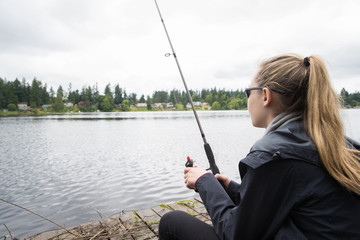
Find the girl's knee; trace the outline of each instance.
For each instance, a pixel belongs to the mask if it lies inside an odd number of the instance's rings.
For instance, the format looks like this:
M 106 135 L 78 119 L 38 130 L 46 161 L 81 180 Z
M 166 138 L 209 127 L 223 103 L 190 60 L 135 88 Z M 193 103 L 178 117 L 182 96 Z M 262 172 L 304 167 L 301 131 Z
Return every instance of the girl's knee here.
M 176 210 L 165 213 L 162 217 L 161 217 L 159 225 L 159 229 L 176 224 L 179 220 L 179 215 L 182 215 L 183 212 L 181 211 Z
M 175 210 L 173 211 L 168 212 L 161 217 L 159 224 L 159 239 L 177 239 L 176 235 L 176 231 L 178 227 L 181 220 L 180 219 L 183 212 Z

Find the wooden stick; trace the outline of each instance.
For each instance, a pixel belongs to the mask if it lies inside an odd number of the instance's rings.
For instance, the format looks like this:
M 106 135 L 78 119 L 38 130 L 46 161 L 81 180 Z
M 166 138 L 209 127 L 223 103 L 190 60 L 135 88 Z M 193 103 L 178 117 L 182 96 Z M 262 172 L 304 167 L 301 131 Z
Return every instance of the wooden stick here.
M 7 226 L 6 225 L 5 223 L 4 225 L 5 227 L 8 231 L 12 240 L 13 240 L 13 237 L 11 232 Z
M 94 239 L 100 234 L 106 230 L 104 229 L 103 229 L 97 233 L 91 238 L 88 240 L 93 240 Z
M 27 211 L 46 220 L 54 224 L 63 229 L 69 233 L 77 237 L 84 237 L 77 234 L 72 232 L 66 228 L 45 217 L 33 211 L 21 206 L 9 201 L 5 200 L 1 198 L 0 199 L 0 200 L 4 202 L 12 205 Z

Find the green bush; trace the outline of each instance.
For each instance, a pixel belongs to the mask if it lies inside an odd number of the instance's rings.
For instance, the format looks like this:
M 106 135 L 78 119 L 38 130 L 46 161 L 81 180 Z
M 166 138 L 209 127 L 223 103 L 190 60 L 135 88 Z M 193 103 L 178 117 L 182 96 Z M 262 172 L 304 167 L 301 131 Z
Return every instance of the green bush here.
M 9 111 L 16 111 L 17 109 L 16 105 L 14 104 L 8 104 L 8 107 L 7 107 Z
M 221 108 L 221 106 L 219 102 L 217 101 L 215 101 L 214 103 L 213 101 L 212 110 L 220 110 Z
M 123 101 L 121 105 L 121 110 L 124 111 L 129 111 L 130 109 L 130 101 L 127 99 L 123 100 Z

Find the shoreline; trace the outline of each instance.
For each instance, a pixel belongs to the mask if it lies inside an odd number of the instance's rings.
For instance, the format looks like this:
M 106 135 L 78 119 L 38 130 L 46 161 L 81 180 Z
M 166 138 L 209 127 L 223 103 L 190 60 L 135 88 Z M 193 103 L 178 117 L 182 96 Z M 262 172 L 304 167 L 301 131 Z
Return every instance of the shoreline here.
M 171 112 L 178 111 L 183 112 L 192 111 L 191 109 L 187 109 L 185 110 L 146 110 L 124 111 L 102 112 L 46 112 L 38 110 L 39 111 L 0 111 L 0 118 L 3 117 L 26 117 L 30 116 L 34 117 L 41 116 L 57 116 L 70 115 L 85 114 L 90 113 L 88 114 L 99 113 L 118 113 L 139 112 Z M 243 111 L 248 109 L 228 110 L 220 110 L 200 109 L 196 109 L 196 111 Z M 353 108 L 342 108 L 339 110 L 360 110 L 358 106 Z
M 53 112 L 35 111 L 37 112 L 29 111 L 0 111 L 0 117 L 20 117 L 35 116 L 33 117 L 40 116 L 45 116 L 68 115 L 85 114 L 90 113 L 88 114 L 99 113 L 119 113 L 140 112 L 169 112 L 180 111 L 182 112 L 193 111 L 190 109 L 186 110 L 146 110 L 126 111 L 122 111 L 104 112 L 98 111 L 100 112 Z M 196 109 L 196 111 L 210 111 L 212 110 L 202 109 Z M 245 110 L 247 109 L 242 109 L 238 111 Z M 224 111 L 229 111 L 227 110 L 221 110 Z

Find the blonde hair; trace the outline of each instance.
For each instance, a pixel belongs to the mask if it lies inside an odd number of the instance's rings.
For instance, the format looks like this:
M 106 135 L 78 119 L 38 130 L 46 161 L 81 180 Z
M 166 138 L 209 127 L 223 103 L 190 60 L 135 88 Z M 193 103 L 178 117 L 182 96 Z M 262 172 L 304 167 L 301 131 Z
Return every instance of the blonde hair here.
M 360 151 L 348 146 L 344 134 L 344 128 L 341 119 L 339 110 L 340 106 L 340 101 L 338 96 L 332 87 L 328 73 L 323 60 L 317 56 L 311 56 L 305 59 L 299 55 L 293 54 L 285 54 L 267 60 L 262 63 L 256 77 L 259 86 L 275 88 L 286 92 L 280 95 L 284 111 L 299 112 L 303 114 L 304 118 L 304 126 L 308 134 L 317 147 L 321 159 L 324 166 L 332 177 L 344 187 L 350 191 L 360 195 Z

